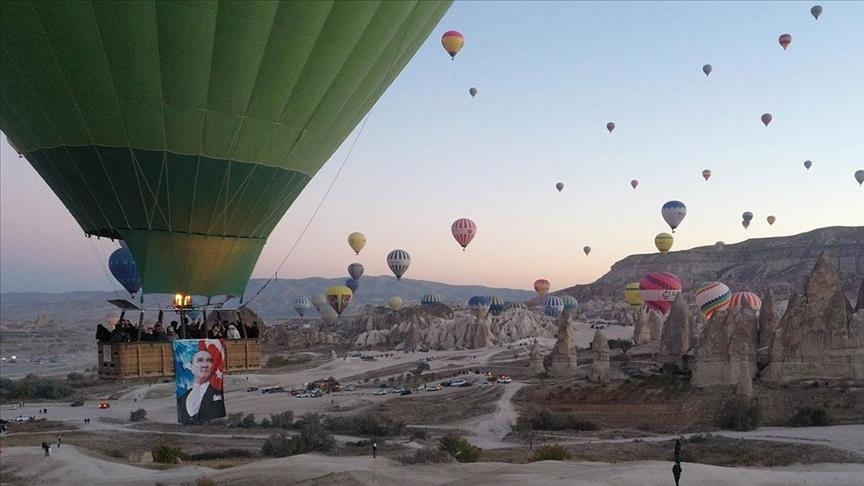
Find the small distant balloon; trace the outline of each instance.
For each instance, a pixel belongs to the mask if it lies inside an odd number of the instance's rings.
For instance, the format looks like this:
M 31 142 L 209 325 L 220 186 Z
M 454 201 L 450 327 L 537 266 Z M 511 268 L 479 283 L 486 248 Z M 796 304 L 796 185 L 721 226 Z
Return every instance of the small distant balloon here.
M 744 220 L 742 221 L 742 225 L 745 229 L 749 228 L 750 222 L 749 220 Z
M 702 171 L 702 175 L 703 177 L 706 181 L 709 180 L 712 174 L 711 170 L 706 169 Z
M 558 297 L 554 296 L 550 296 L 545 299 L 544 304 L 544 313 L 551 317 L 558 317 L 564 309 L 564 303 L 562 299 Z
M 813 5 L 815 6 L 811 7 L 810 12 L 813 17 L 818 20 L 823 11 L 823 7 L 820 5 Z
M 476 224 L 471 220 L 464 217 L 453 222 L 451 226 L 451 232 L 453 236 L 464 251 L 469 244 L 477 234 L 477 229 Z
M 473 99 L 478 93 L 478 89 L 476 87 L 472 87 L 469 89 L 469 93 Z
M 607 123 L 606 127 L 610 134 L 611 133 L 612 133 L 616 126 L 616 124 L 612 122 L 608 122 L 610 123 Z
M 359 232 L 352 232 L 348 237 L 348 242 L 350 247 L 354 250 L 356 255 L 359 255 L 360 252 L 364 247 L 366 243 L 366 238 L 364 234 Z
M 545 279 L 539 279 L 534 282 L 534 288 L 535 290 L 541 298 L 544 298 L 548 292 L 550 287 L 550 282 Z
M 742 214 L 742 219 L 745 221 L 750 221 L 752 220 L 754 216 L 752 212 L 748 211 L 747 211 Z
M 785 33 L 781 35 L 780 36 L 778 40 L 779 44 L 783 47 L 784 50 L 787 50 L 788 46 L 792 43 L 792 37 L 789 33 Z
M 704 64 L 702 68 L 703 73 L 707 76 L 705 77 L 709 76 L 713 69 L 712 65 L 710 64 Z
M 403 302 L 401 298 L 402 297 L 394 296 L 389 299 L 388 304 L 388 305 L 392 310 L 397 311 L 401 309 L 403 305 Z
M 583 252 L 584 252 L 586 256 L 590 254 L 591 250 L 591 247 L 586 245 L 586 246 L 583 247 Z
M 854 176 L 860 187 L 864 182 L 864 170 L 859 169 L 855 172 Z
M 805 168 L 809 170 L 810 169 L 812 165 L 812 161 L 808 160 L 805 160 L 803 164 Z
M 662 217 L 671 228 L 673 233 L 683 220 L 687 212 L 685 204 L 680 201 L 673 200 L 667 202 L 662 206 L 661 211 Z
M 557 182 L 555 188 L 560 192 L 563 190 L 564 186 L 564 184 L 560 182 Z
M 635 179 L 634 179 L 630 181 L 630 184 L 633 189 L 636 189 L 639 184 L 639 181 Z
M 397 279 L 401 279 L 402 275 L 406 272 L 410 265 L 411 261 L 410 255 L 406 251 L 399 249 L 390 252 L 387 257 L 387 262 L 388 266 L 396 277 Z
M 357 263 L 353 263 L 348 266 L 348 273 L 351 278 L 358 280 L 363 276 L 364 272 L 364 268 L 362 264 Z
M 303 318 L 306 313 L 312 308 L 312 304 L 310 300 L 306 297 L 300 297 L 295 300 L 293 306 L 296 312 Z
M 451 59 L 455 59 L 455 55 L 457 55 L 464 45 L 464 37 L 460 32 L 453 30 L 455 31 L 448 31 L 443 34 L 441 39 L 442 45 L 446 51 L 451 57 Z
M 661 254 L 667 254 L 672 247 L 674 243 L 674 238 L 672 234 L 666 233 L 660 233 L 654 237 L 655 246 Z
M 345 282 L 345 286 L 349 288 L 352 292 L 352 293 L 356 293 L 359 287 L 359 280 L 352 278 L 348 278 Z
M 765 114 L 761 115 L 761 120 L 763 124 L 767 127 L 772 121 L 773 119 L 773 115 L 769 113 L 763 113 Z
M 722 251 L 724 248 L 725 250 L 725 242 L 721 241 L 717 241 L 715 244 L 715 249 L 719 251 Z
M 772 215 L 770 215 L 766 218 L 769 225 L 773 225 L 776 220 L 776 217 Z
M 326 293 L 327 301 L 335 312 L 340 316 L 351 300 L 353 295 L 352 291 L 347 286 L 331 286 Z

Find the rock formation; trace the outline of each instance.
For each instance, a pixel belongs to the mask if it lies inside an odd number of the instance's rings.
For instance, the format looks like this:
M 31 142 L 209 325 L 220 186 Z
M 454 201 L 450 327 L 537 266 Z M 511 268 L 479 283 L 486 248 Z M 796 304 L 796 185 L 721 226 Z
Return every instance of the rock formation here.
M 864 309 L 864 279 L 862 279 L 859 289 L 856 304 L 854 311 L 857 312 Z
M 635 345 L 645 344 L 651 341 L 651 329 L 648 320 L 648 314 L 640 310 L 640 311 L 632 313 L 636 316 L 634 327 L 633 340 Z
M 648 312 L 648 323 L 651 337 L 651 341 L 660 341 L 662 336 L 662 332 L 664 319 L 664 315 L 653 309 Z
M 548 371 L 551 376 L 558 377 L 563 377 L 570 376 L 575 373 L 577 366 L 577 357 L 574 350 L 574 339 L 572 326 L 570 321 L 572 318 L 569 313 L 563 312 L 558 319 L 558 331 L 557 340 L 550 355 L 550 362 Z
M 757 363 L 763 366 L 767 364 L 769 360 L 769 355 L 768 348 L 778 321 L 775 309 L 775 302 L 773 290 L 768 289 L 762 303 L 758 321 L 757 358 Z
M 750 373 L 749 361 L 743 360 L 739 362 L 738 385 L 736 390 L 737 394 L 746 397 L 751 397 L 753 393 L 752 380 Z
M 768 383 L 779 383 L 807 379 L 864 379 L 864 310 L 853 311 L 843 292 L 839 274 L 824 252 L 818 259 L 805 287 L 805 293 L 790 302 L 785 313 L 776 326 L 769 348 L 770 363 L 762 372 L 762 379 Z
M 407 334 L 404 339 L 402 349 L 409 350 L 418 349 L 421 343 L 420 340 L 420 319 L 419 314 L 415 314 L 411 320 Z
M 697 348 L 692 366 L 691 385 L 698 387 L 736 385 L 743 379 L 739 376 L 743 369 L 747 372 L 747 380 L 755 377 L 756 367 L 750 365 L 755 362 L 755 355 L 757 319 L 754 315 L 747 315 L 737 309 L 716 313 L 706 325 Z
M 336 349 L 331 349 L 330 358 L 330 359 L 335 361 L 336 360 L 338 359 L 338 356 L 335 350 Z
M 612 375 L 609 359 L 609 348 L 607 340 L 604 334 L 600 330 L 596 330 L 592 344 L 592 349 L 593 361 L 588 374 L 588 380 L 595 383 L 606 384 L 611 383 Z
M 664 364 L 673 364 L 683 370 L 683 356 L 687 353 L 690 348 L 691 326 L 692 321 L 689 307 L 683 295 L 679 293 L 676 298 L 668 315 L 663 325 L 661 336 L 660 355 L 660 362 Z
M 474 331 L 471 348 L 474 349 L 479 349 L 489 347 L 492 343 L 491 338 L 490 323 L 488 318 L 489 314 L 484 312 L 481 318 L 481 312 L 478 312 L 476 321 L 474 325 Z
M 536 375 L 545 372 L 545 367 L 543 363 L 544 358 L 542 354 L 539 349 L 538 340 L 535 338 L 531 346 L 529 353 L 529 363 L 528 365 L 532 373 Z
M 262 341 L 268 343 L 285 346 L 291 349 L 302 349 L 322 345 L 333 345 L 339 343 L 339 336 L 334 333 L 323 332 L 315 328 L 297 328 L 293 329 L 281 325 L 277 326 L 269 326 L 266 333 L 262 335 Z

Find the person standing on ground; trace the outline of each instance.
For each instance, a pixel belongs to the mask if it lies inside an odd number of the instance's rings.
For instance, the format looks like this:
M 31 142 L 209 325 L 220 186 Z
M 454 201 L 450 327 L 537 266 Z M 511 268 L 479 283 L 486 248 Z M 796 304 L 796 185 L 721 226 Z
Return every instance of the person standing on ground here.
M 44 451 L 45 457 L 49 457 L 49 447 L 48 443 L 43 441 L 42 443 L 42 447 Z
M 372 445 L 372 453 L 373 459 L 377 457 L 377 442 L 373 442 Z
M 675 440 L 674 456 L 673 475 L 675 482 L 676 486 L 679 486 L 679 482 L 682 472 L 682 468 L 680 463 L 681 459 L 681 448 L 682 446 L 680 438 Z
M 62 436 L 58 435 L 57 440 L 58 448 L 58 450 L 61 445 L 62 441 Z

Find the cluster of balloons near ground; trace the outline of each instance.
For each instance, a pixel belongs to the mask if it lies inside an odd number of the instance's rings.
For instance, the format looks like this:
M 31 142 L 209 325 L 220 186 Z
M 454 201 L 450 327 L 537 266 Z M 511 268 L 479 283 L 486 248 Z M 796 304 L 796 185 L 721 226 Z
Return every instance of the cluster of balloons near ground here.
M 624 301 L 637 311 L 645 307 L 650 310 L 655 310 L 663 314 L 668 314 L 676 297 L 682 292 L 682 285 L 680 280 L 676 275 L 666 272 L 653 272 L 648 274 L 639 281 L 628 283 L 624 290 Z M 757 312 L 761 309 L 761 300 L 758 295 L 750 291 L 732 292 L 728 286 L 720 282 L 709 282 L 700 286 L 694 294 L 694 299 L 706 319 L 711 319 L 715 313 L 729 308 L 738 309 L 745 307 Z

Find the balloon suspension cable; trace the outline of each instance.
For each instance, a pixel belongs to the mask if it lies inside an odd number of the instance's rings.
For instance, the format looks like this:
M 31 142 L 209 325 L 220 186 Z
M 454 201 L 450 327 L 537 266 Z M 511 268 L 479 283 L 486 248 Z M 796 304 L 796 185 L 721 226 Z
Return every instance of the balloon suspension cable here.
M 250 299 L 243 306 L 250 304 L 274 279 L 276 275 L 292 254 L 294 250 L 314 220 L 327 198 L 347 163 L 358 141 L 364 130 L 372 111 L 371 107 L 364 117 L 356 136 L 344 158 L 338 170 L 325 193 L 301 232 L 274 273 Z M 412 10 L 402 36 L 402 42 L 398 45 L 403 45 L 406 36 L 408 32 L 408 27 L 412 21 L 416 12 L 416 8 Z M 401 49 L 395 53 L 388 72 L 388 77 L 393 71 L 399 58 Z M 380 96 L 386 88 L 386 85 L 381 88 Z M 451 56 L 452 61 L 456 56 Z

